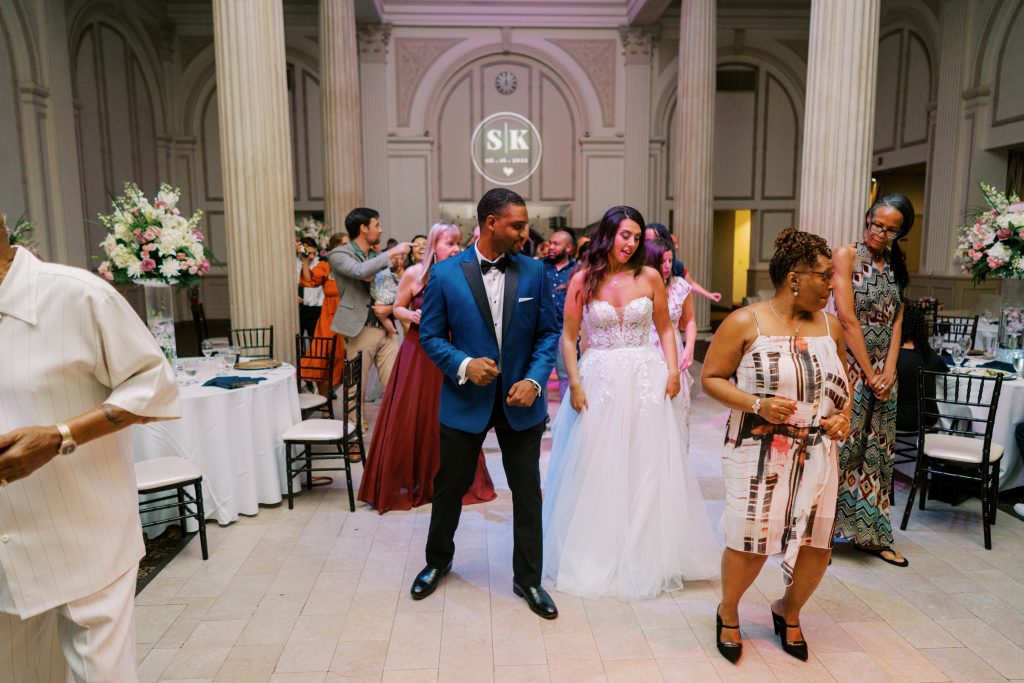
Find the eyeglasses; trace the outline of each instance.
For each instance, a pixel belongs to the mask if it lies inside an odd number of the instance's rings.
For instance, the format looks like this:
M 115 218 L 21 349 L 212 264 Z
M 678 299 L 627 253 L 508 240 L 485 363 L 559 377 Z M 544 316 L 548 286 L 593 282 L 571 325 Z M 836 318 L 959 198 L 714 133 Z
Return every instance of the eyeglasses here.
M 900 228 L 890 228 L 880 223 L 872 221 L 869 226 L 869 231 L 874 234 L 883 235 L 890 239 L 896 238 L 900 232 Z
M 831 270 L 823 271 L 805 270 L 800 271 L 792 271 L 799 274 L 813 274 L 817 276 L 824 283 L 829 282 L 833 278 L 834 272 Z

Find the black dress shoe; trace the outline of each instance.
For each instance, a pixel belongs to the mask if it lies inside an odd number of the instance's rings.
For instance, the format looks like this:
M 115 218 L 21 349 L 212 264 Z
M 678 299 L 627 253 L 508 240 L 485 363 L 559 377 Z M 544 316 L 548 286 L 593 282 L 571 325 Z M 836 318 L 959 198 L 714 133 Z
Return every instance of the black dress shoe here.
M 539 616 L 546 619 L 554 619 L 558 617 L 558 612 L 554 602 L 546 590 L 541 587 L 525 587 L 513 581 L 513 591 L 515 595 L 524 598 L 530 609 Z
M 440 580 L 445 574 L 449 573 L 453 564 L 449 562 L 447 566 L 442 569 L 426 566 L 416 577 L 410 590 L 413 599 L 420 600 L 430 595 L 435 591 Z

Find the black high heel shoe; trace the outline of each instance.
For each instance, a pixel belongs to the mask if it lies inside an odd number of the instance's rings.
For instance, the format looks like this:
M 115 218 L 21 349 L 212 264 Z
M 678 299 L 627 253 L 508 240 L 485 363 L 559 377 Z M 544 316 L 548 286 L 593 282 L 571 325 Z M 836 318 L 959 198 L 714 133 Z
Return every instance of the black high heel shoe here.
M 786 628 L 800 628 L 799 624 L 794 625 L 786 623 L 784 618 L 776 613 L 772 609 L 772 614 L 775 632 L 780 638 L 780 642 L 783 650 L 788 654 L 796 658 L 806 662 L 808 659 L 808 648 L 805 640 L 793 641 L 786 640 Z
M 742 654 L 742 642 L 722 641 L 722 632 L 723 628 L 739 630 L 739 625 L 727 625 L 723 624 L 721 617 L 716 608 L 716 630 L 717 648 L 721 655 L 729 661 L 734 664 L 738 661 Z

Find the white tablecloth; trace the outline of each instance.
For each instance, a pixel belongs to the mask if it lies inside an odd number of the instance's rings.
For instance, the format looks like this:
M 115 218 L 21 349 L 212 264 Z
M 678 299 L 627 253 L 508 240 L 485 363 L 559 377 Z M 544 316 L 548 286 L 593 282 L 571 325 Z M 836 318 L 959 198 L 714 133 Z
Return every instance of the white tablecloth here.
M 246 387 L 230 390 L 201 386 L 212 374 L 199 370 L 198 383 L 181 387 L 181 420 L 132 426 L 132 442 L 135 461 L 167 456 L 179 456 L 193 461 L 203 473 L 203 492 L 206 518 L 225 525 L 237 519 L 239 514 L 256 515 L 260 504 L 279 504 L 285 489 L 283 432 L 301 420 L 294 367 L 287 365 L 272 370 L 250 371 L 231 370 L 230 375 L 266 377 L 265 381 Z M 201 365 L 203 359 L 193 359 Z
M 1017 423 L 1024 421 L 1024 380 L 1006 376 L 1002 384 L 999 403 L 993 429 L 993 442 L 1003 445 L 1005 450 L 1000 466 L 999 489 L 1006 489 L 1024 485 L 1024 467 L 1022 467 L 1022 455 L 1018 449 L 1014 437 L 1014 428 Z M 982 364 L 985 360 L 970 359 L 967 363 L 968 368 Z M 976 421 L 971 427 L 976 431 L 983 432 L 985 425 Z M 974 417 L 983 418 L 986 411 L 972 409 Z

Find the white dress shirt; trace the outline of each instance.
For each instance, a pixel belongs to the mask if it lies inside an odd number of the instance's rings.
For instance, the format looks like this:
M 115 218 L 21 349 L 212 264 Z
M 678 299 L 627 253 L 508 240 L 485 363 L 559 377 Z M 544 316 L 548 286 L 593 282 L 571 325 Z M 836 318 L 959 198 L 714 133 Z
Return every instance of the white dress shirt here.
M 323 305 L 324 297 L 323 287 L 302 287 L 303 297 L 302 305 L 306 306 L 317 307 Z M 301 278 L 302 266 L 302 260 L 297 258 L 297 276 Z M 310 271 L 319 263 L 319 258 L 315 257 L 310 263 Z
M 483 281 L 499 350 L 499 355 L 502 347 L 502 334 L 505 275 L 504 271 L 497 268 L 490 268 L 487 273 L 481 273 Z M 467 358 L 462 361 L 458 370 L 458 380 L 460 385 L 465 383 L 468 379 L 466 371 L 471 358 Z M 474 243 L 473 249 L 479 265 L 485 262 L 492 263 L 502 259 L 509 259 L 509 255 L 503 255 L 494 261 L 484 258 Z M 536 388 L 539 396 L 542 390 L 539 384 L 533 380 L 529 380 Z
M 60 423 L 106 403 L 137 415 L 170 420 L 179 416 L 178 391 L 169 366 L 154 339 L 133 309 L 108 283 L 84 270 L 40 261 L 19 247 L 9 271 L 0 286 L 0 435 L 21 427 Z M 0 488 L 0 611 L 26 618 L 100 591 L 135 566 L 144 553 L 129 430 L 123 431 L 83 444 L 69 456 L 57 456 L 27 477 Z

